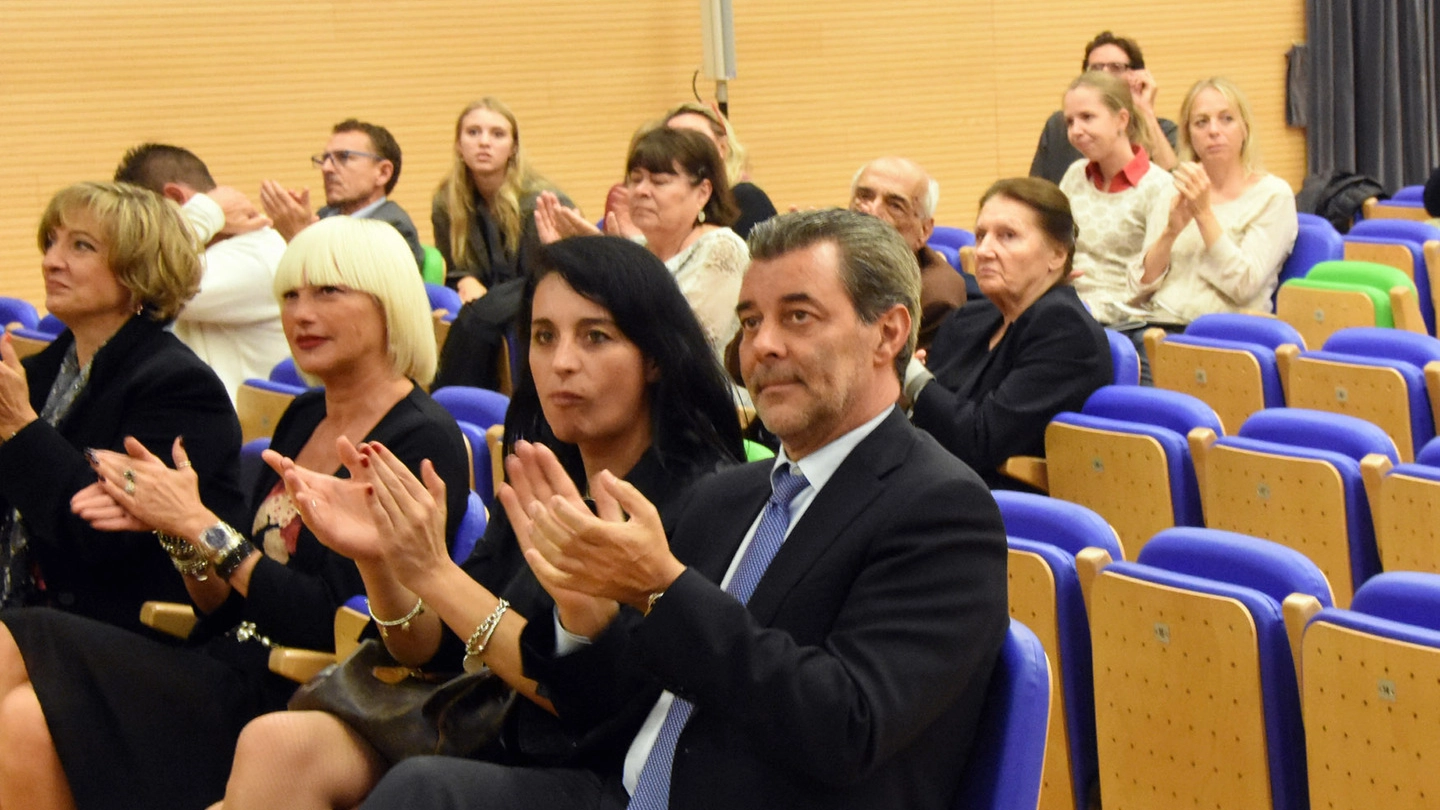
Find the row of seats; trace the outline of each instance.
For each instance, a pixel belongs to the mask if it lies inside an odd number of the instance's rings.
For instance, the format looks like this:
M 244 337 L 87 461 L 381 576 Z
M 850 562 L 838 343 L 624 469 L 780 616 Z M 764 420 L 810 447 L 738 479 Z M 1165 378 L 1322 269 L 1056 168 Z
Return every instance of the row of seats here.
M 1044 480 L 1031 482 L 1056 497 L 1092 508 L 1114 527 L 1128 551 L 1138 554 L 1147 538 L 1170 526 L 1204 526 L 1252 534 L 1295 548 L 1315 561 L 1333 584 L 1338 604 L 1347 605 L 1354 590 L 1381 570 L 1440 571 L 1440 550 L 1430 518 L 1440 515 L 1440 466 L 1440 439 L 1422 449 L 1417 464 L 1401 462 L 1393 441 L 1380 428 L 1356 417 L 1298 408 L 1271 408 L 1253 414 L 1233 436 L 1226 435 L 1215 413 L 1201 401 L 1182 393 L 1131 386 L 1109 386 L 1096 392 L 1079 413 L 1060 413 L 1046 429 Z
M 1434 676 L 1440 653 L 1440 575 L 1380 574 L 1358 590 L 1348 610 L 1334 608 L 1329 583 L 1314 562 L 1294 550 L 1247 535 L 1210 529 L 1171 528 L 1147 539 L 1134 562 L 1127 562 L 1114 532 L 1101 517 L 1080 506 L 1044 496 L 996 492 L 1010 540 L 1011 614 L 1034 628 L 1055 668 L 1056 683 L 1040 808 L 1085 808 L 1102 795 L 1106 807 L 1377 807 L 1429 807 L 1437 779 L 1428 768 L 1440 683 Z
M 1440 405 L 1440 339 L 1391 329 L 1364 327 L 1345 328 L 1331 335 L 1317 351 L 1305 351 L 1303 340 L 1282 322 L 1261 317 L 1219 313 L 1198 318 L 1183 335 L 1168 335 L 1157 329 L 1146 334 L 1146 346 L 1156 386 L 1197 396 L 1215 409 L 1227 431 L 1233 432 L 1252 414 L 1264 408 L 1286 405 L 1334 412 L 1366 419 L 1381 427 L 1392 437 L 1402 460 L 1409 461 L 1435 436 Z

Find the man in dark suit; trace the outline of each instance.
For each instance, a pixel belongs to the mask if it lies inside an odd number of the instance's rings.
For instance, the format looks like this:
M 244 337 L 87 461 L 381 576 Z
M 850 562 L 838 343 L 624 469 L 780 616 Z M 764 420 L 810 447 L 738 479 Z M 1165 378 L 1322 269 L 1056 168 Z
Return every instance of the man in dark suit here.
M 896 406 L 900 375 L 914 347 L 919 281 L 914 255 L 893 228 L 872 217 L 832 209 L 789 214 L 758 225 L 750 237 L 752 257 L 740 294 L 741 370 L 761 417 L 783 443 L 778 459 L 720 473 L 697 486 L 668 547 L 657 514 L 636 490 L 605 472 L 590 482 L 598 514 L 591 514 L 549 451 L 521 443 L 509 468 L 514 486 L 501 496 L 533 569 L 558 602 L 555 620 L 533 619 L 522 638 L 527 675 L 536 678 L 562 718 L 580 727 L 622 724 L 636 731 L 629 749 L 599 771 L 531 770 L 436 758 L 411 759 L 390 772 L 363 807 L 612 808 L 949 808 L 1007 624 L 1005 538 L 997 508 L 977 475 L 909 423 Z
M 311 213 L 308 188 L 297 191 L 285 188 L 274 180 L 262 183 L 261 200 L 276 229 L 288 241 L 302 229 L 318 219 L 341 214 L 384 221 L 396 228 L 412 251 L 419 270 L 424 264 L 424 254 L 415 224 L 400 206 L 387 198 L 398 182 L 402 161 L 401 149 L 389 131 L 381 126 L 348 118 L 336 125 L 322 153 L 312 156 L 311 161 L 322 173 L 327 204 L 316 213 Z

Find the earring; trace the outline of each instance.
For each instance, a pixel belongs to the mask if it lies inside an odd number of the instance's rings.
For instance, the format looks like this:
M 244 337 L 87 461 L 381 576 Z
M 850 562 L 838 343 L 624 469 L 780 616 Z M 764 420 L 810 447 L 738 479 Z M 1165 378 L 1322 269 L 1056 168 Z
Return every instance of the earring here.
M 703 224 L 707 218 L 703 209 L 697 214 L 697 223 Z

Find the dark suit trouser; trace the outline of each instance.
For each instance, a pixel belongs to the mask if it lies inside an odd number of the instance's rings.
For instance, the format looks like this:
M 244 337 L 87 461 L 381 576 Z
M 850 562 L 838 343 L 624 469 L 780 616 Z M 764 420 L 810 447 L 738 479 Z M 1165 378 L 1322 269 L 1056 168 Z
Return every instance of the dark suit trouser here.
M 400 763 L 385 776 L 361 806 L 361 810 L 471 810 L 478 807 L 487 810 L 624 810 L 630 798 L 618 779 L 602 780 L 595 772 L 578 769 L 550 769 L 505 766 L 459 758 L 431 756 L 413 758 Z

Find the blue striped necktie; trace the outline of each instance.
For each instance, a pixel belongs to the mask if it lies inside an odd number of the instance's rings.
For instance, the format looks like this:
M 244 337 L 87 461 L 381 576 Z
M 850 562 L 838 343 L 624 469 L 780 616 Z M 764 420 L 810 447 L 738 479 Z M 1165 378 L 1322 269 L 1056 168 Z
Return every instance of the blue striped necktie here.
M 754 535 L 725 589 L 741 604 L 746 604 L 783 542 L 790 522 L 789 503 L 810 483 L 793 463 L 772 472 L 772 494 L 765 507 Z M 693 710 L 693 703 L 675 696 L 639 777 L 635 791 L 628 804 L 628 810 L 667 810 L 669 802 L 670 775 L 678 739 Z

